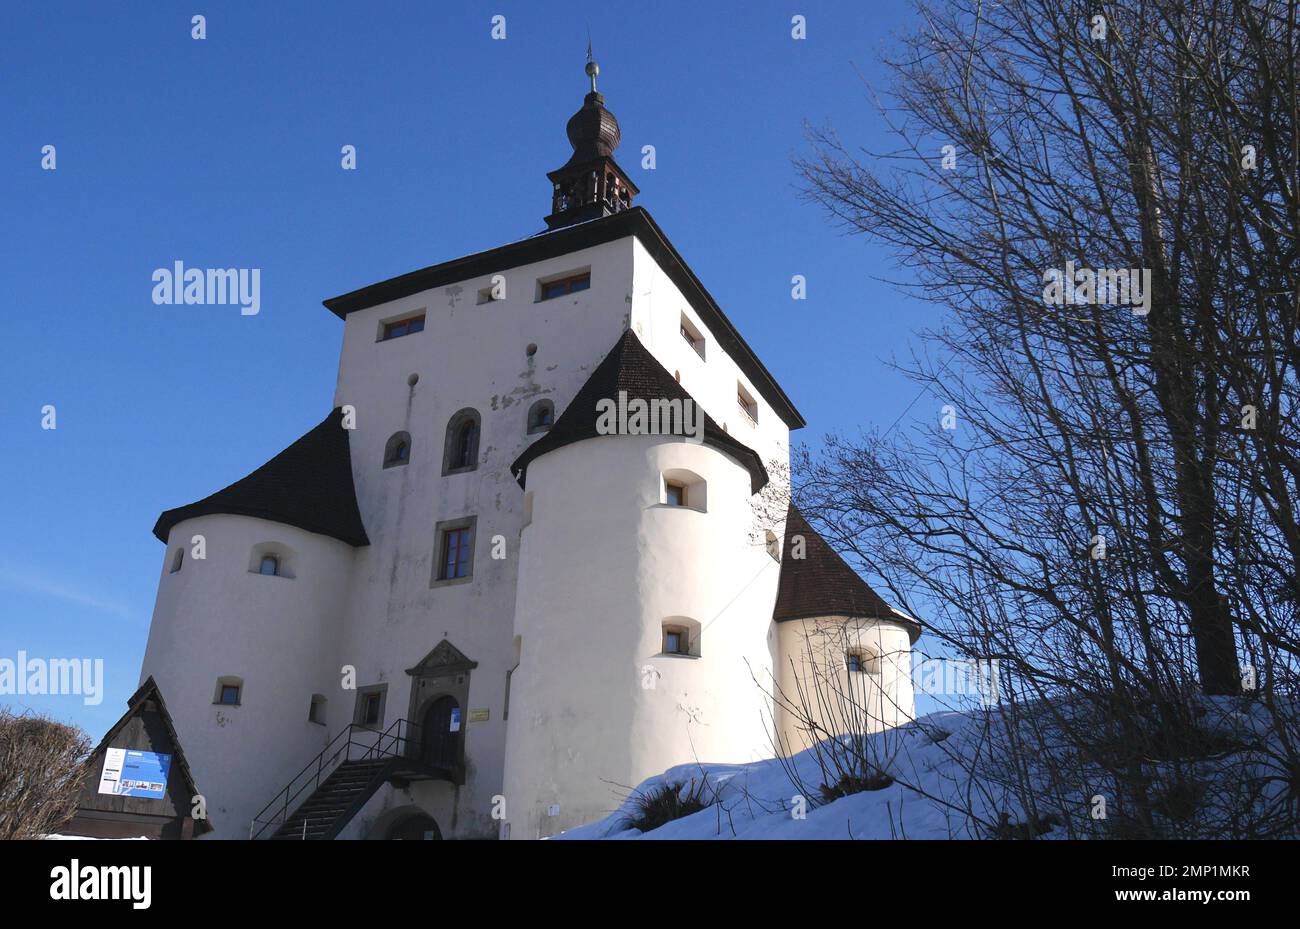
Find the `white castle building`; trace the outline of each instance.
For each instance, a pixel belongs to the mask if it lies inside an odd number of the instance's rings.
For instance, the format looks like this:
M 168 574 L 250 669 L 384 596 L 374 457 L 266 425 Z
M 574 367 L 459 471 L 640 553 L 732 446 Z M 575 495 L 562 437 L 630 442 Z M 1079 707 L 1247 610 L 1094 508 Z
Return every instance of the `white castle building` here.
M 788 489 L 775 483 L 789 463 L 789 437 L 805 420 L 651 217 L 632 202 L 638 189 L 613 159 L 620 127 L 595 88 L 598 69 L 590 62 L 591 91 L 566 127 L 573 157 L 552 173 L 552 209 L 542 233 L 355 290 L 324 303 L 345 325 L 332 412 L 281 453 L 223 491 L 161 514 L 153 532 L 167 547 L 141 678 L 156 681 L 217 838 L 542 837 L 606 815 L 641 779 L 686 761 L 744 762 L 772 755 L 774 742 L 804 748 L 802 726 L 771 697 L 773 685 L 791 694 L 818 674 L 843 674 L 880 707 L 880 726 L 911 717 L 910 650 L 920 625 L 888 607 L 788 506 Z M 683 414 L 665 434 L 645 427 L 641 403 Z M 608 411 L 630 412 L 624 429 Z M 705 412 L 692 431 L 692 405 Z

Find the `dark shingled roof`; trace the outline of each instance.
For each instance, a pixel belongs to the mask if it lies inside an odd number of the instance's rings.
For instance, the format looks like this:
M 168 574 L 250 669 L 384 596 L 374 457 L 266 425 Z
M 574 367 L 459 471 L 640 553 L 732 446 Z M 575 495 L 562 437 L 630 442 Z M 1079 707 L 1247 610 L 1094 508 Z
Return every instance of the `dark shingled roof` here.
M 906 625 L 913 643 L 919 636 L 921 630 L 918 622 L 892 609 L 830 546 L 809 524 L 792 503 L 788 512 L 778 590 L 773 616 L 776 622 L 805 618 L 840 615 L 861 618 L 887 619 Z M 795 535 L 804 537 L 804 558 L 798 559 L 791 556 Z
M 512 469 L 521 487 L 525 486 L 527 466 L 536 458 L 548 452 L 585 439 L 601 437 L 597 430 L 597 402 L 605 398 L 618 402 L 619 391 L 626 391 L 628 400 L 694 400 L 646 348 L 631 330 L 627 330 L 592 374 L 548 432 L 525 450 L 513 463 Z M 757 493 L 768 481 L 768 475 L 758 454 L 725 432 L 705 413 L 703 444 L 716 448 L 736 460 L 750 472 L 752 493 Z
M 154 535 L 165 543 L 172 527 L 183 520 L 209 514 L 233 514 L 260 518 L 289 525 L 335 538 L 354 546 L 369 545 L 356 500 L 351 462 L 348 430 L 342 428 L 342 409 L 336 407 L 321 423 L 251 474 L 202 500 L 162 512 L 154 528 Z

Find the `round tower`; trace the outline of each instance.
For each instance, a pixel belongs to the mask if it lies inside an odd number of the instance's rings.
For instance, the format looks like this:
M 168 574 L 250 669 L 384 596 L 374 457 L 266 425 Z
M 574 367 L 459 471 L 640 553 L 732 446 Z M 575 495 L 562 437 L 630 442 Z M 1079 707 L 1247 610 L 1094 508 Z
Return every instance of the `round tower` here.
M 367 544 L 353 498 L 347 436 L 336 413 L 251 475 L 201 501 L 162 513 L 154 532 L 167 545 L 141 678 L 153 677 L 167 697 L 197 783 L 204 791 L 216 838 L 247 838 L 251 820 L 327 741 L 327 712 L 347 712 L 335 653 L 356 545 Z
M 602 434 L 594 410 L 634 408 L 636 400 L 691 400 L 629 331 L 548 433 L 515 464 L 527 492 L 531 519 L 522 535 L 516 617 L 520 663 L 512 674 L 505 775 L 506 818 L 516 839 L 551 835 L 607 814 L 643 779 L 680 763 L 748 761 L 771 753 L 766 719 L 770 704 L 761 683 L 773 661 L 768 635 L 778 570 L 762 544 L 753 544 L 751 497 L 768 479 L 756 455 L 718 429 L 701 411 L 699 437 L 638 433 L 629 414 L 625 429 Z
M 773 682 L 776 699 L 776 729 L 783 753 L 794 754 L 829 735 L 864 734 L 898 726 L 915 718 L 910 649 L 922 631 L 919 622 L 887 605 L 816 532 L 793 505 L 786 520 L 781 579 L 773 615 L 777 630 L 777 666 Z

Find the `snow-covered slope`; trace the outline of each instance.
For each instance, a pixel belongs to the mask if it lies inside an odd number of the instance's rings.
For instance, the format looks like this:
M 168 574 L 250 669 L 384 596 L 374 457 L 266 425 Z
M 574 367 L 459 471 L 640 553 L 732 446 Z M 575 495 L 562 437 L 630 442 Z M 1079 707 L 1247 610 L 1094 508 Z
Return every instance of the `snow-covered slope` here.
M 825 741 L 788 759 L 775 758 L 742 765 L 698 763 L 678 766 L 645 781 L 610 816 L 555 837 L 559 839 L 800 839 L 1121 838 L 1149 836 L 1169 838 L 1300 837 L 1291 783 L 1293 754 L 1276 740 L 1277 713 L 1294 719 L 1293 705 L 1267 706 L 1247 698 L 1202 697 L 1188 704 L 1196 723 L 1178 751 L 1159 751 L 1159 738 L 1109 751 L 1135 773 L 1146 809 L 1140 832 L 1118 798 L 1134 795 L 1092 760 L 1105 750 L 1104 722 L 1091 725 L 1091 747 L 1071 743 L 1064 732 L 1084 718 L 1066 702 L 935 713 L 899 728 L 870 735 Z M 643 832 L 632 826 L 646 799 L 676 786 L 678 796 L 694 795 L 705 807 Z M 826 785 L 848 788 L 827 793 Z M 1163 735 L 1157 723 L 1151 734 Z
M 609 817 L 562 834 L 556 839 L 635 838 L 666 839 L 800 839 L 975 838 L 974 825 L 963 811 L 966 778 L 960 761 L 971 717 L 951 712 L 935 714 L 901 728 L 869 737 L 895 783 L 882 789 L 862 791 L 823 804 L 818 788 L 828 779 L 822 772 L 812 748 L 786 761 L 770 759 L 743 765 L 707 764 L 680 765 L 647 780 Z M 628 818 L 635 813 L 635 795 L 648 796 L 664 785 L 699 785 L 704 778 L 707 808 L 644 834 L 628 826 Z M 802 801 L 794 781 L 799 780 L 813 796 Z

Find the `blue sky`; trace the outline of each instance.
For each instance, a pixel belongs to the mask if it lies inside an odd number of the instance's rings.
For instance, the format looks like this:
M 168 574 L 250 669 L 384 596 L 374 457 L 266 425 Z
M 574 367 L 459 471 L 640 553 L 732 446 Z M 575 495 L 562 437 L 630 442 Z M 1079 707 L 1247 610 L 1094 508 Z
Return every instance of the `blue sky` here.
M 935 312 L 878 281 L 894 272 L 888 254 L 859 237 L 847 237 L 798 196 L 791 156 L 803 150 L 802 121 L 833 122 L 849 143 L 889 147 L 862 80 L 881 86 L 880 52 L 912 19 L 904 3 L 585 3 L 205 2 L 8 4 L 0 34 L 0 188 L 5 337 L 0 343 L 0 657 L 103 657 L 106 675 L 103 704 L 84 707 L 78 697 L 0 699 L 78 723 L 97 740 L 136 686 L 164 550 L 150 532 L 159 511 L 203 496 L 249 472 L 318 421 L 331 403 L 342 325 L 319 301 L 369 283 L 535 233 L 550 207 L 546 174 L 569 156 L 563 124 L 581 104 L 588 27 L 602 68 L 600 87 L 623 129 L 619 158 L 655 218 L 809 420 L 797 439 L 814 445 L 823 434 L 935 417 L 936 401 L 916 400 L 916 388 L 881 362 L 903 357 Z M 262 312 L 244 318 L 235 307 L 153 305 L 151 273 L 178 260 L 190 266 L 262 268 Z M 657 149 L 657 170 L 643 171 L 637 154 L 645 143 Z M 357 146 L 358 171 L 340 170 L 340 147 Z M 808 301 L 789 299 L 793 274 L 808 278 Z M 792 13 L 807 16 L 807 40 L 790 37 Z M 190 16 L 207 16 L 207 40 L 192 40 Z M 507 40 L 492 41 L 490 18 L 506 15 Z M 57 171 L 41 171 L 41 149 L 56 145 Z M 57 430 L 41 430 L 41 408 L 57 407 Z

